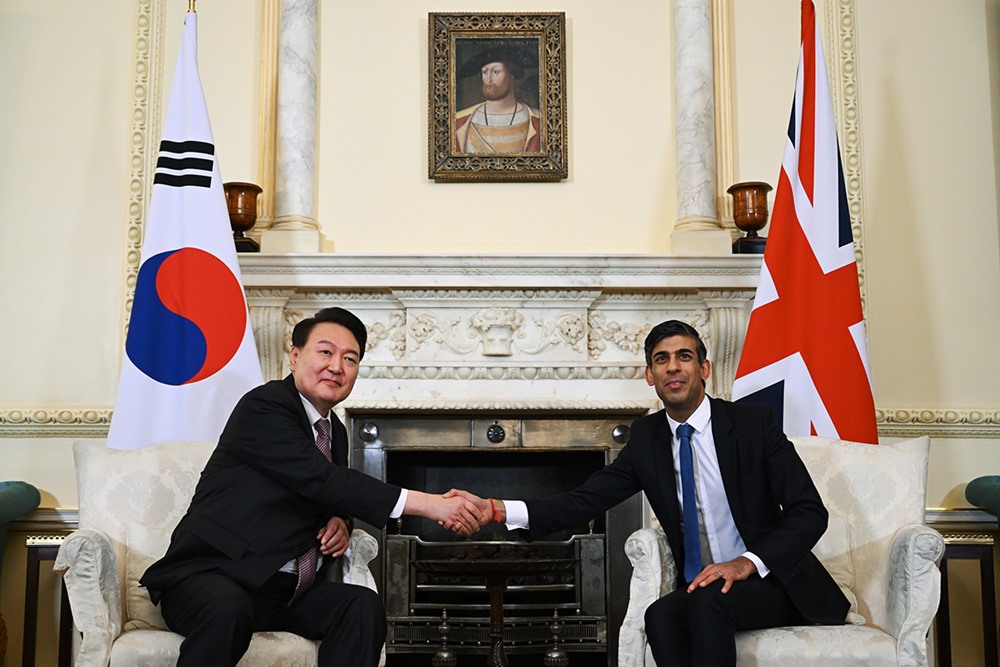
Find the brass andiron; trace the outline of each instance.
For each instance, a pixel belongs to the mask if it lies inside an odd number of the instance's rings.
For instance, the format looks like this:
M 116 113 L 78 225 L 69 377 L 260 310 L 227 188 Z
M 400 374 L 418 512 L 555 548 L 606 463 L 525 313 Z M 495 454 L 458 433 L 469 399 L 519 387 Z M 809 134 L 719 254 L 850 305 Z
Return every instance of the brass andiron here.
M 433 667 L 456 667 L 458 662 L 458 658 L 454 651 L 448 648 L 448 636 L 450 632 L 450 628 L 446 609 L 442 609 L 441 622 L 437 629 L 441 640 L 441 646 L 432 658 L 431 662 Z
M 558 610 L 553 611 L 553 621 L 549 626 L 549 630 L 552 636 L 553 642 L 553 646 L 545 655 L 543 661 L 544 667 L 568 667 L 569 663 L 569 657 L 566 651 L 562 650 L 559 645 L 559 637 L 563 631 L 563 624 L 559 618 Z
M 254 239 L 246 237 L 245 233 L 253 227 L 257 218 L 257 197 L 262 191 L 261 187 L 253 183 L 237 182 L 231 182 L 223 184 L 232 231 L 237 252 L 260 252 L 260 246 Z
M 737 228 L 745 232 L 745 236 L 738 239 L 733 243 L 733 254 L 763 254 L 767 238 L 759 236 L 757 232 L 767 224 L 768 212 L 767 193 L 772 190 L 771 186 L 764 182 L 751 181 L 738 183 L 729 187 L 727 192 L 732 195 L 734 204 L 733 211 L 734 222 Z

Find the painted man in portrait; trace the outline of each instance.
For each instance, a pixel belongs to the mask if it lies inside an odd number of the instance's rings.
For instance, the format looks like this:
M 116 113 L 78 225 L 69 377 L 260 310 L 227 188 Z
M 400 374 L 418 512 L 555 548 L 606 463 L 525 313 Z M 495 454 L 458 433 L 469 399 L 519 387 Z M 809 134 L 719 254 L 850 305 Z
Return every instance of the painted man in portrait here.
M 537 51 L 515 44 L 498 42 L 467 59 L 459 68 L 456 76 L 459 81 L 471 77 L 478 77 L 481 81 L 481 100 L 457 112 L 455 116 L 455 150 L 460 153 L 481 154 L 512 154 L 541 152 L 541 112 L 525 100 L 518 98 L 518 83 L 524 79 L 526 70 L 537 67 Z

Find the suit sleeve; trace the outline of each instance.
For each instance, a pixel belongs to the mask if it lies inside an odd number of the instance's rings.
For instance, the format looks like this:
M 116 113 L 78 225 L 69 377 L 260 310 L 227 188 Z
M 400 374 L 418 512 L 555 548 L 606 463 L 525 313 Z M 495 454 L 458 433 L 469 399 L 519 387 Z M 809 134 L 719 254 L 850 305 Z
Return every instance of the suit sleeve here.
M 401 488 L 383 483 L 361 472 L 329 463 L 305 431 L 293 400 L 298 400 L 279 387 L 277 391 L 252 392 L 243 398 L 234 411 L 220 439 L 219 447 L 244 464 L 258 471 L 272 481 L 321 506 L 329 515 L 352 516 L 377 526 L 384 526 L 400 493 Z
M 763 413 L 763 465 L 766 475 L 760 478 L 760 483 L 768 485 L 765 493 L 744 493 L 743 498 L 759 498 L 773 507 L 773 500 L 781 507 L 779 516 L 746 545 L 775 573 L 792 571 L 816 544 L 825 531 L 828 523 L 828 513 L 806 467 L 790 442 L 778 426 L 769 410 Z M 773 510 L 769 512 L 764 508 L 747 507 L 747 517 L 773 515 Z M 742 484 L 753 484 L 753 477 L 743 476 Z
M 529 539 L 537 539 L 565 528 L 581 524 L 589 521 L 640 491 L 640 483 L 634 467 L 631 445 L 626 445 L 613 462 L 593 474 L 581 485 L 573 490 L 543 499 L 526 501 L 529 525 Z

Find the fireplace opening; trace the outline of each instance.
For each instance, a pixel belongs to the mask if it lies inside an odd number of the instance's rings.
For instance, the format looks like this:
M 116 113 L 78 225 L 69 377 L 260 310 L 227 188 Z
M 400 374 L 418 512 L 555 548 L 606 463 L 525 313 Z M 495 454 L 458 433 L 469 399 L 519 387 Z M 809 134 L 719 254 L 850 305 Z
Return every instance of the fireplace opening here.
M 486 560 L 501 562 L 509 572 L 503 597 L 504 645 L 512 664 L 538 664 L 555 643 L 572 657 L 571 664 L 589 666 L 617 664 L 617 634 L 626 608 L 631 567 L 624 553 L 625 538 L 641 525 L 641 495 L 637 495 L 594 520 L 527 543 L 523 530 L 508 531 L 502 524 L 489 524 L 472 536 L 459 536 L 424 518 L 404 517 L 373 533 L 380 538 L 380 552 L 371 567 L 385 602 L 388 622 L 387 655 L 390 664 L 429 664 L 446 639 L 448 649 L 464 661 L 475 655 L 479 665 L 490 648 L 490 597 L 482 577 L 470 575 L 462 563 Z M 356 414 L 350 417 L 351 465 L 375 477 L 408 488 L 439 494 L 458 487 L 485 497 L 508 499 L 540 498 L 573 489 L 614 459 L 627 441 L 629 425 L 636 415 L 458 415 Z
M 605 464 L 605 452 L 600 450 L 580 451 L 537 451 L 518 449 L 499 451 L 389 451 L 386 458 L 386 481 L 407 488 L 424 490 L 430 493 L 443 493 L 452 488 L 467 490 L 484 498 L 517 499 L 539 498 L 574 489 Z M 445 542 L 470 539 L 446 530 L 432 520 L 407 516 L 388 529 L 399 534 L 414 535 L 428 541 Z M 509 532 L 502 524 L 493 523 L 486 526 L 471 539 L 488 540 L 521 540 L 520 531 Z M 605 533 L 605 516 L 595 520 L 592 528 L 585 524 L 569 528 L 545 538 L 553 540 L 565 540 L 576 534 Z

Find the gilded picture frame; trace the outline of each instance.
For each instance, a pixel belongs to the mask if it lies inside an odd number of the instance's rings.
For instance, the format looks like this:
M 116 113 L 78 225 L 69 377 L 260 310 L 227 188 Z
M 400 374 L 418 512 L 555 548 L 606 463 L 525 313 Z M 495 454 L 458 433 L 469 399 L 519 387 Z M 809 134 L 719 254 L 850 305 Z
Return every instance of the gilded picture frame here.
M 568 177 L 565 36 L 565 13 L 525 13 L 468 14 L 464 13 L 429 13 L 429 177 L 438 182 L 497 182 L 558 181 Z

